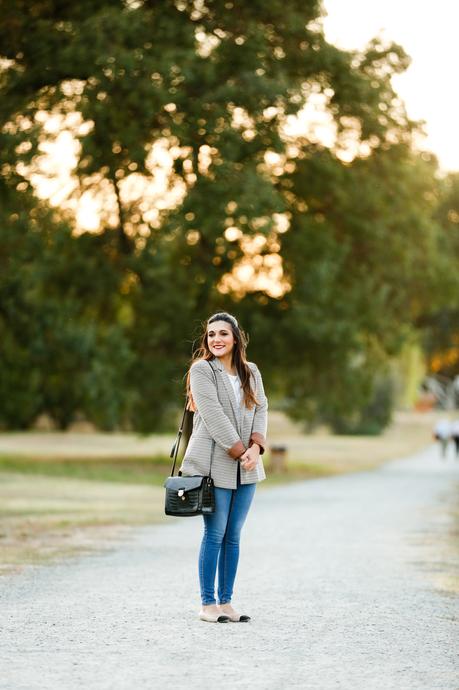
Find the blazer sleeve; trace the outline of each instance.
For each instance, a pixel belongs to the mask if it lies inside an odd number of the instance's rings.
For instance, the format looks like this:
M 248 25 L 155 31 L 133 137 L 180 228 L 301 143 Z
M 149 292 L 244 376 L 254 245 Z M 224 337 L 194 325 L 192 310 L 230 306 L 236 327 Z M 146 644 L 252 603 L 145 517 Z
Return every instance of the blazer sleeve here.
M 256 405 L 253 422 L 251 436 L 250 435 L 249 447 L 255 443 L 260 446 L 260 454 L 264 453 L 266 446 L 267 420 L 268 401 L 265 393 L 261 374 L 258 368 L 255 364 L 252 364 L 252 370 L 255 378 L 256 388 L 256 397 L 258 401 L 258 405 Z
M 224 411 L 219 401 L 213 373 L 209 364 L 202 360 L 192 365 L 190 372 L 190 387 L 194 402 L 207 430 L 216 443 L 226 451 L 230 457 L 236 460 L 244 453 L 246 449 L 237 431 Z

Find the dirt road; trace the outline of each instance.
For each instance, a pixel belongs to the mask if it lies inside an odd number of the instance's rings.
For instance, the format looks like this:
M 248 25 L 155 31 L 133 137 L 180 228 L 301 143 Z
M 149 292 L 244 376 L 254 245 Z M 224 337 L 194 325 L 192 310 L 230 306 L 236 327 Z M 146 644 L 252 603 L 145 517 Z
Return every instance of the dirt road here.
M 198 601 L 196 559 L 200 536 L 200 520 L 172 520 L 167 524 L 137 529 L 133 538 L 107 552 L 74 559 L 58 565 L 34 568 L 0 579 L 0 689 L 5 690 L 147 690 L 178 685 L 183 688 L 320 689 L 375 690 L 456 690 L 459 686 L 459 619 L 457 530 L 459 486 L 459 461 L 441 463 L 433 446 L 416 457 L 390 463 L 372 471 L 275 487 L 258 493 L 245 531 L 235 602 L 253 617 L 251 624 L 210 625 L 197 620 Z

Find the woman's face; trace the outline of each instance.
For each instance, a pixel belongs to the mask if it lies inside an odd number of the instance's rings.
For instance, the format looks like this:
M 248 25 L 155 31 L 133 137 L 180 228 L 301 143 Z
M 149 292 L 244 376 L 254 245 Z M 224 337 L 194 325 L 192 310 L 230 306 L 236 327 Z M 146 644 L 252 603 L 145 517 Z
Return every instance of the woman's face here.
M 225 321 L 215 321 L 207 326 L 207 342 L 210 352 L 215 356 L 220 358 L 228 355 L 231 353 L 234 346 L 235 340 L 230 324 Z

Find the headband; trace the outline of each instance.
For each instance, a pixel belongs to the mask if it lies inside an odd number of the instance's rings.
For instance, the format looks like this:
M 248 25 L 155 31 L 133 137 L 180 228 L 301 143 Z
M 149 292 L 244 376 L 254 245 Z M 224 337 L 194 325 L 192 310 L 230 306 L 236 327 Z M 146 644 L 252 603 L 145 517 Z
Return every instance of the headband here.
M 209 318 L 208 323 L 209 324 L 213 322 L 218 320 L 222 320 L 226 321 L 235 326 L 235 328 L 239 329 L 239 326 L 237 321 L 236 318 L 229 314 L 225 313 L 217 313 L 215 314 Z

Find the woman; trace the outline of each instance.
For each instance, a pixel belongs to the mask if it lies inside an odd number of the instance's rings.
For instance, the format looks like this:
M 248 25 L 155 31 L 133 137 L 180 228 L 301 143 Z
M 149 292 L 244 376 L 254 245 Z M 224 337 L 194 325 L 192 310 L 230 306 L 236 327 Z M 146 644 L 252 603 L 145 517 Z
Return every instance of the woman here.
M 257 482 L 266 478 L 261 457 L 266 447 L 267 402 L 260 373 L 256 365 L 246 360 L 246 336 L 234 317 L 227 313 L 216 313 L 208 319 L 200 347 L 194 356 L 188 375 L 188 394 L 191 408 L 194 412 L 193 429 L 180 471 L 185 475 L 211 475 L 215 485 L 215 512 L 204 516 L 204 533 L 199 556 L 199 577 L 202 605 L 199 618 L 207 622 L 247 622 L 251 618 L 247 615 L 238 613 L 232 606 L 231 601 L 238 562 L 240 533 L 251 505 Z M 218 605 L 215 595 L 215 579 L 218 563 Z

